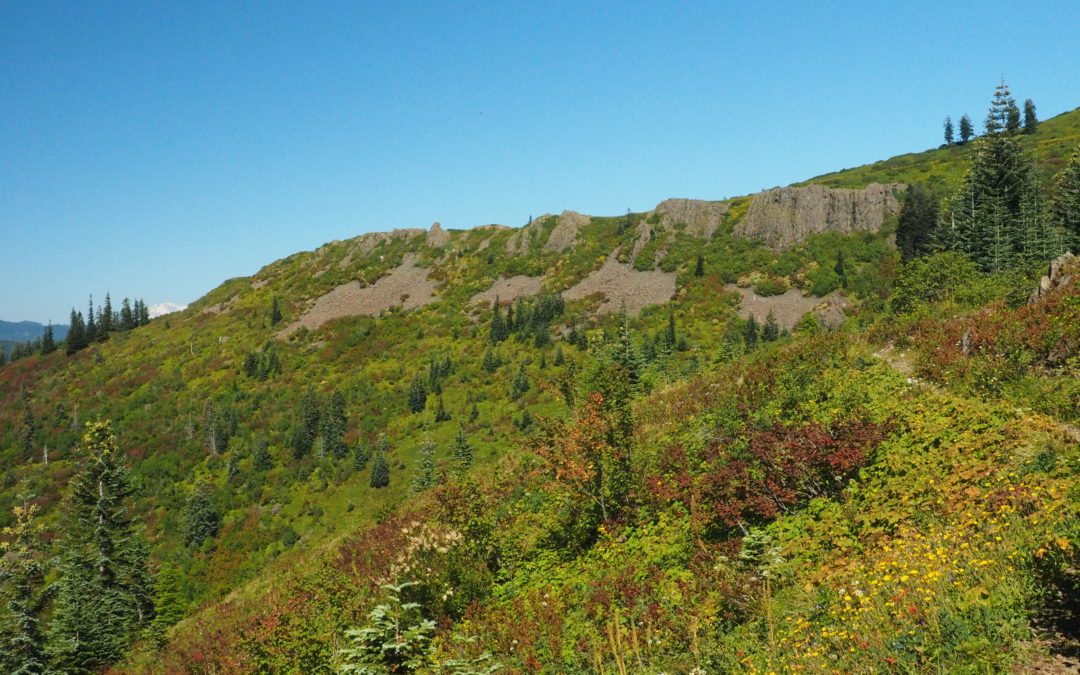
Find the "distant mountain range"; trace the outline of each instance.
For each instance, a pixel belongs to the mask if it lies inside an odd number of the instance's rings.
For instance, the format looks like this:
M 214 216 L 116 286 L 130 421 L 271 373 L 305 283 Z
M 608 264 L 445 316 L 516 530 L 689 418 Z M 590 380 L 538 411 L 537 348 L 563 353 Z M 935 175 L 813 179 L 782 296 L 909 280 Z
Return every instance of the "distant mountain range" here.
M 0 341 L 23 342 L 36 339 L 42 336 L 46 325 L 31 321 L 11 322 L 0 320 Z M 53 324 L 54 340 L 58 341 L 65 338 L 68 330 L 68 326 Z

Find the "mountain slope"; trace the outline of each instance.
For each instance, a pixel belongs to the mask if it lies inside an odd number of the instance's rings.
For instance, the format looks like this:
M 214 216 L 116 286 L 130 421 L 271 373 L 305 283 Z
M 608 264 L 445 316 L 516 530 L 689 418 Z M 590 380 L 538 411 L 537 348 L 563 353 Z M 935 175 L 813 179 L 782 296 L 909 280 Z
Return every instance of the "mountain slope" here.
M 581 655 L 611 667 L 634 659 L 658 668 L 703 666 L 734 668 L 732 644 L 754 644 L 750 664 L 763 669 L 778 647 L 772 616 L 800 616 L 824 626 L 805 593 L 826 593 L 826 607 L 844 608 L 840 587 L 819 586 L 830 570 L 852 571 L 887 559 L 883 541 L 911 542 L 915 526 L 963 527 L 963 495 L 996 500 L 998 480 L 1024 492 L 1066 489 L 1073 460 L 1053 419 L 1015 413 L 1022 386 L 1038 394 L 1038 410 L 1070 420 L 1057 382 L 1027 367 L 1046 365 L 1048 356 L 1026 352 L 992 395 L 1006 403 L 981 403 L 976 385 L 1008 369 L 936 348 L 961 341 L 949 313 L 971 313 L 1029 280 L 988 280 L 976 302 L 923 306 L 924 315 L 901 319 L 880 314 L 899 268 L 890 242 L 902 187 L 884 189 L 876 217 L 792 232 L 789 220 L 756 214 L 770 194 L 716 202 L 670 199 L 648 213 L 596 218 L 568 211 L 540 217 L 525 228 L 429 229 L 370 234 L 289 256 L 247 277 L 229 280 L 186 309 L 76 353 L 28 357 L 0 369 L 0 459 L 6 467 L 2 511 L 29 499 L 40 506 L 51 535 L 61 537 L 57 508 L 67 480 L 78 467 L 77 428 L 89 418 L 112 418 L 141 485 L 137 501 L 157 563 L 183 573 L 175 594 L 191 618 L 177 626 L 161 655 L 147 642 L 129 667 L 322 672 L 330 669 L 347 627 L 358 626 L 381 596 L 379 581 L 404 581 L 395 570 L 431 565 L 440 584 L 416 589 L 427 611 L 443 620 L 442 655 L 451 655 L 448 626 L 483 634 L 482 646 L 521 671 L 542 663 L 588 668 Z M 761 444 L 824 442 L 828 436 L 844 481 L 818 465 L 792 498 L 770 513 L 759 495 L 745 504 L 747 522 L 771 537 L 756 561 L 733 564 L 742 533 L 724 518 L 733 493 L 720 481 L 725 453 Z M 568 522 L 582 501 L 543 458 L 575 450 L 555 441 L 610 428 L 633 438 L 635 515 L 623 514 L 604 531 Z M 744 356 L 748 323 L 738 316 L 738 301 L 746 293 L 780 315 L 793 286 L 806 291 L 814 315 L 789 322 L 798 335 Z M 860 188 L 869 177 L 952 179 L 966 149 L 945 149 L 902 160 L 902 177 L 876 165 L 810 182 Z M 633 371 L 634 421 L 581 417 L 590 387 L 618 393 L 603 375 L 614 363 Z M 921 347 L 926 370 L 947 392 L 913 386 L 873 356 L 883 341 L 901 335 Z M 950 604 L 968 622 L 964 597 L 986 593 L 996 617 L 1019 622 L 1031 595 L 977 575 Z M 198 547 L 185 543 L 187 502 L 205 489 L 221 517 L 221 530 Z M 1080 110 L 1045 122 L 1034 142 L 1046 157 L 1063 156 Z M 813 337 L 824 316 L 845 320 L 837 290 L 851 313 L 847 327 L 872 326 L 870 337 Z M 19 435 L 24 389 L 37 422 L 28 456 Z M 471 444 L 474 468 L 468 478 L 455 478 L 458 434 Z M 389 487 L 372 488 L 372 469 L 381 455 L 388 461 Z M 1010 481 L 1041 454 L 1036 486 Z M 999 659 L 1016 661 L 1025 650 L 1019 627 Z M 1007 544 L 1030 559 L 1045 541 L 1015 538 Z M 344 403 L 344 435 L 330 425 L 336 393 Z M 1029 514 L 1068 510 L 1037 500 L 1021 505 Z M 949 481 L 940 510 L 926 481 Z M 758 238 L 782 237 L 775 250 L 742 235 L 750 225 Z M 781 549 L 774 591 L 766 551 Z M 649 653 L 628 647 L 641 638 L 660 641 Z M 496 296 L 507 339 L 495 339 Z M 693 598 L 693 621 L 683 621 L 681 598 Z M 1072 539 L 1052 518 L 1045 535 Z M 1068 318 L 1075 309 L 1067 295 L 1054 312 Z M 986 566 L 996 574 L 1010 563 L 995 556 Z M 983 632 L 955 647 L 975 651 Z M 307 410 L 321 420 L 303 434 Z M 634 633 L 646 618 L 655 635 Z M 955 360 L 931 369 L 941 352 Z M 978 373 L 949 371 L 960 362 Z

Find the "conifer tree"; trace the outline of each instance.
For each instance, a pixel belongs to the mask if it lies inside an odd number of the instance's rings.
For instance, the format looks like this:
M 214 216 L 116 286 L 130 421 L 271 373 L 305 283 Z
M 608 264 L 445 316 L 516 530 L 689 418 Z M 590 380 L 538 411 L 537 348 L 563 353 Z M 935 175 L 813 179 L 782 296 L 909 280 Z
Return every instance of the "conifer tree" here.
M 16 431 L 19 447 L 23 457 L 29 460 L 33 459 L 35 439 L 38 427 L 37 421 L 31 409 L 29 393 L 24 389 L 21 394 L 22 414 L 21 421 Z
M 1068 239 L 1067 244 L 1076 252 L 1080 252 L 1080 145 L 1078 145 L 1071 158 L 1065 167 L 1058 176 L 1055 182 L 1052 211 L 1054 224 L 1063 231 L 1064 236 Z
M 410 382 L 408 393 L 408 408 L 413 413 L 420 413 L 425 409 L 428 393 L 426 381 L 421 375 L 417 375 Z
M 269 317 L 271 326 L 275 326 L 282 321 L 283 317 L 280 307 L 279 297 L 275 296 L 273 297 Z
M 56 345 L 54 336 L 54 332 L 50 319 L 44 330 L 41 342 L 41 354 L 44 355 L 51 353 L 56 350 Z
M 744 340 L 747 351 L 753 350 L 757 345 L 759 334 L 759 325 L 754 315 L 751 315 L 747 320 L 744 331 Z
M 938 210 L 937 201 L 933 194 L 921 184 L 914 184 L 908 190 L 898 221 L 896 236 L 896 245 L 900 252 L 902 260 L 907 261 L 930 250 L 938 218 Z
M 324 449 L 328 454 L 336 459 L 343 459 L 348 453 L 348 447 L 344 439 L 347 423 L 347 418 L 345 412 L 345 397 L 340 391 L 335 391 L 330 398 L 327 409 L 323 415 L 323 427 L 322 432 Z
M 503 317 L 499 298 L 496 295 L 492 320 L 489 331 L 489 342 L 494 345 L 506 340 L 509 336 L 510 332 L 506 319 Z
M 779 337 L 779 327 L 774 314 L 772 310 L 769 311 L 761 332 L 761 338 L 762 342 L 771 342 L 776 341 Z
M 254 471 L 259 472 L 270 471 L 273 467 L 273 461 L 268 449 L 267 439 L 263 436 L 259 436 L 255 442 L 253 457 L 252 467 Z
M 319 416 L 319 407 L 318 398 L 313 389 L 309 388 L 301 398 L 299 416 L 294 429 L 291 443 L 293 458 L 300 459 L 307 456 L 313 447 L 318 428 Z
M 6 605 L 10 615 L 10 631 L 5 636 L 6 640 L 0 647 L 0 666 L 15 675 L 37 675 L 49 672 L 44 636 L 41 627 L 41 616 L 55 589 L 54 585 L 45 583 L 46 572 L 45 553 L 41 538 L 44 527 L 35 520 L 37 505 L 15 506 L 13 514 L 15 523 L 3 529 L 0 544 L 0 595 L 7 600 Z
M 203 483 L 196 486 L 189 497 L 185 506 L 184 517 L 184 536 L 185 544 L 194 548 L 200 547 L 204 541 L 216 537 L 221 525 L 221 517 L 213 503 L 212 497 L 212 487 L 207 484 Z
M 974 129 L 970 117 L 966 114 L 961 117 L 959 124 L 959 128 L 960 144 L 966 144 L 974 135 Z
M 160 568 L 155 579 L 155 594 L 154 601 L 155 615 L 152 625 L 152 631 L 159 644 L 163 644 L 166 630 L 181 620 L 186 612 L 186 603 L 183 598 L 182 591 L 182 576 L 181 571 L 175 564 L 163 563 Z
M 66 339 L 66 353 L 70 355 L 86 347 L 88 343 L 86 336 L 86 331 L 82 315 L 72 308 L 71 313 L 69 330 Z
M 1031 98 L 1024 101 L 1024 111 L 1023 134 L 1033 134 L 1037 131 L 1038 123 L 1036 112 L 1036 108 Z
M 448 421 L 451 419 L 451 415 L 445 408 L 442 395 L 439 395 L 437 399 L 437 403 L 434 420 L 436 424 Z
M 494 374 L 501 365 L 501 360 L 496 352 L 489 347 L 486 351 L 481 364 L 484 371 L 490 374 Z
M 703 277 L 705 272 L 704 263 L 704 259 L 703 255 L 699 253 L 697 257 L 695 265 L 694 276 L 699 277 Z
M 368 459 L 368 455 L 362 443 L 357 442 L 353 449 L 353 471 L 361 471 L 366 467 Z
M 390 481 L 389 466 L 386 453 L 382 451 L 377 451 L 375 457 L 370 480 L 370 487 L 375 488 L 383 488 L 388 486 Z
M 99 324 L 99 333 L 105 336 L 116 329 L 113 320 L 114 318 L 110 295 L 111 294 L 107 293 L 101 312 Z
M 944 141 L 946 146 L 951 146 L 954 142 L 954 129 L 951 117 L 947 116 L 944 122 Z
M 435 451 L 435 445 L 430 442 L 425 442 L 421 446 L 418 452 L 417 465 L 417 469 L 410 489 L 415 493 L 423 492 L 435 486 L 436 482 L 435 463 L 434 459 Z
M 127 297 L 123 298 L 120 312 L 119 329 L 125 331 L 132 330 L 135 326 L 135 320 L 132 311 L 129 299 Z
M 511 382 L 510 394 L 512 399 L 516 400 L 528 392 L 531 386 L 524 362 L 522 362 Z
M 148 565 L 148 549 L 141 535 L 142 525 L 133 514 L 130 503 L 134 487 L 108 422 L 87 423 L 81 447 L 86 460 L 80 472 L 71 480 L 66 505 L 66 527 L 58 597 L 53 612 L 52 636 L 56 665 L 60 671 L 77 673 L 93 671 L 118 659 L 153 616 L 152 590 Z
M 460 425 L 451 445 L 451 451 L 453 463 L 453 470 L 456 474 L 461 475 L 466 473 L 472 468 L 474 453 L 473 447 L 470 443 L 463 424 Z

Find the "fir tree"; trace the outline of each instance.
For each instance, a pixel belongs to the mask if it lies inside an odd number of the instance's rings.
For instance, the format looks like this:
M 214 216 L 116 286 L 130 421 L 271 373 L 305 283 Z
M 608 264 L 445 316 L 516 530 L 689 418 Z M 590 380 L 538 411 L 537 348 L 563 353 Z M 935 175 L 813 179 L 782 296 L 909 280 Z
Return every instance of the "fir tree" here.
M 107 293 L 104 303 L 101 309 L 101 313 L 99 323 L 99 333 L 104 336 L 116 329 L 114 325 L 114 316 L 109 292 Z
M 673 309 L 669 311 L 666 331 L 664 335 L 664 345 L 669 350 L 673 350 L 677 344 L 677 338 L 674 311 Z
M 86 331 L 82 315 L 73 308 L 71 309 L 70 324 L 66 340 L 66 353 L 70 355 L 86 347 L 88 343 L 86 336 Z
M 494 308 L 492 320 L 489 331 L 489 342 L 494 345 L 506 340 L 509 337 L 510 331 L 505 318 L 503 317 L 499 298 L 497 296 L 494 303 Z
M 135 319 L 131 308 L 129 298 L 123 298 L 120 313 L 120 329 L 124 331 L 132 330 L 135 326 Z
M 376 452 L 370 480 L 370 488 L 384 488 L 388 486 L 390 481 L 389 466 L 388 460 L 385 452 L 380 451 Z
M 85 331 L 85 337 L 87 344 L 88 344 L 94 341 L 98 338 L 98 329 L 91 295 L 88 305 L 88 313 L 86 318 Z
M 56 345 L 54 336 L 54 332 L 50 319 L 44 330 L 41 342 L 41 354 L 44 355 L 51 353 L 56 350 Z
M 415 493 L 423 492 L 435 486 L 436 482 L 435 465 L 434 457 L 435 453 L 435 445 L 430 442 L 425 442 L 421 446 L 418 452 L 417 467 L 411 487 L 411 490 Z
M 1061 229 L 1074 251 L 1080 251 L 1080 145 L 1078 145 L 1071 158 L 1065 167 L 1060 173 L 1055 181 L 1052 211 L 1054 224 Z
M 779 328 L 774 313 L 770 310 L 762 329 L 761 334 L 761 342 L 771 342 L 776 341 L 779 337 Z
M 451 414 L 445 409 L 443 398 L 440 394 L 437 400 L 437 405 L 434 420 L 436 424 L 448 421 L 451 419 Z
M 930 250 L 938 218 L 938 210 L 937 201 L 933 194 L 921 184 L 913 184 L 908 191 L 898 221 L 896 236 L 896 245 L 900 252 L 902 260 L 907 261 Z
M 464 427 L 464 425 L 460 425 L 451 445 L 452 465 L 454 473 L 460 475 L 467 473 L 472 468 L 474 453 L 473 447 L 470 443 Z
M 746 322 L 744 330 L 744 340 L 747 351 L 753 350 L 757 345 L 759 334 L 759 325 L 755 317 L 751 315 Z
M 340 391 L 335 391 L 331 396 L 326 410 L 323 415 L 323 427 L 322 432 L 324 449 L 328 454 L 336 459 L 342 459 L 348 454 L 348 447 L 344 439 L 347 423 L 347 418 L 345 412 L 345 397 Z
M 67 524 L 58 597 L 53 613 L 52 635 L 56 664 L 60 671 L 74 673 L 91 672 L 117 660 L 153 616 L 152 592 L 148 564 L 148 549 L 141 535 L 142 526 L 132 512 L 130 502 L 134 488 L 108 422 L 92 422 L 87 425 L 81 448 L 86 460 L 81 471 L 70 481 L 66 509 Z
M 6 671 L 15 675 L 35 675 L 49 672 L 44 637 L 40 624 L 41 616 L 55 589 L 54 585 L 45 583 L 46 571 L 44 546 L 41 538 L 44 527 L 35 520 L 37 505 L 16 506 L 13 513 L 15 524 L 2 529 L 3 539 L 0 543 L 0 595 L 6 599 L 10 618 L 10 629 L 4 644 L 0 645 L 0 666 L 6 667 Z
M 425 408 L 428 395 L 427 385 L 423 376 L 417 375 L 411 380 L 408 392 L 408 408 L 413 413 L 421 413 Z
M 252 467 L 254 471 L 259 472 L 270 471 L 273 467 L 273 461 L 268 449 L 267 439 L 261 435 L 256 441 L 253 453 Z
M 496 352 L 489 347 L 486 351 L 482 360 L 481 366 L 486 373 L 490 374 L 494 374 L 501 365 L 501 360 Z
M 204 541 L 216 537 L 221 525 L 221 516 L 214 505 L 211 497 L 212 489 L 208 484 L 199 484 L 193 490 L 186 503 L 184 513 L 184 540 L 186 545 L 195 548 L 200 547 Z
M 29 392 L 23 390 L 21 396 L 22 412 L 21 421 L 16 431 L 16 436 L 18 440 L 20 450 L 24 458 L 28 460 L 32 460 L 34 451 L 35 439 L 38 427 L 37 421 L 31 409 Z
M 278 296 L 273 296 L 269 317 L 271 326 L 275 326 L 282 321 L 283 317 L 280 306 L 280 302 Z
M 947 116 L 944 122 L 944 141 L 946 146 L 951 146 L 954 142 L 954 129 L 951 117 Z
M 699 253 L 697 257 L 694 272 L 694 276 L 699 277 L 703 277 L 705 273 L 704 260 L 703 255 Z
M 531 386 L 524 362 L 523 362 L 514 376 L 511 381 L 510 394 L 512 399 L 516 400 L 528 392 Z
M 1036 112 L 1036 108 L 1031 98 L 1024 101 L 1024 109 L 1023 134 L 1033 134 L 1037 131 L 1038 123 Z
M 291 444 L 293 457 L 299 459 L 306 457 L 310 453 L 315 441 L 319 419 L 319 409 L 318 398 L 314 390 L 309 388 L 301 398 L 299 417 L 294 428 Z
M 164 645 L 166 631 L 183 618 L 186 612 L 186 605 L 182 593 L 182 584 L 183 578 L 180 568 L 172 564 L 164 563 L 160 567 L 155 579 L 155 590 L 154 603 L 155 615 L 151 628 L 154 636 L 159 645 Z
M 959 128 L 960 144 L 966 144 L 974 135 L 974 129 L 970 117 L 966 114 L 961 117 L 959 124 Z
M 362 443 L 357 442 L 353 449 L 353 471 L 361 471 L 366 467 L 368 459 L 368 454 L 365 450 Z

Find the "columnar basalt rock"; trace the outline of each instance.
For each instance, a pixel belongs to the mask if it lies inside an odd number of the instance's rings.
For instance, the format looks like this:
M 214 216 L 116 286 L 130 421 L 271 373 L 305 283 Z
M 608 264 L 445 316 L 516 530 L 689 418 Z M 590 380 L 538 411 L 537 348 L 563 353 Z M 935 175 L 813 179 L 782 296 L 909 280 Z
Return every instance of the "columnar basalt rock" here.
M 774 188 L 755 195 L 746 215 L 734 230 L 735 234 L 746 238 L 759 239 L 774 250 L 782 250 L 803 242 L 809 235 L 828 232 L 850 233 L 859 231 L 876 232 L 881 228 L 887 215 L 899 213 L 900 205 L 895 193 L 906 190 L 907 185 L 898 183 L 882 184 L 872 183 L 864 189 L 834 189 L 818 186 Z

